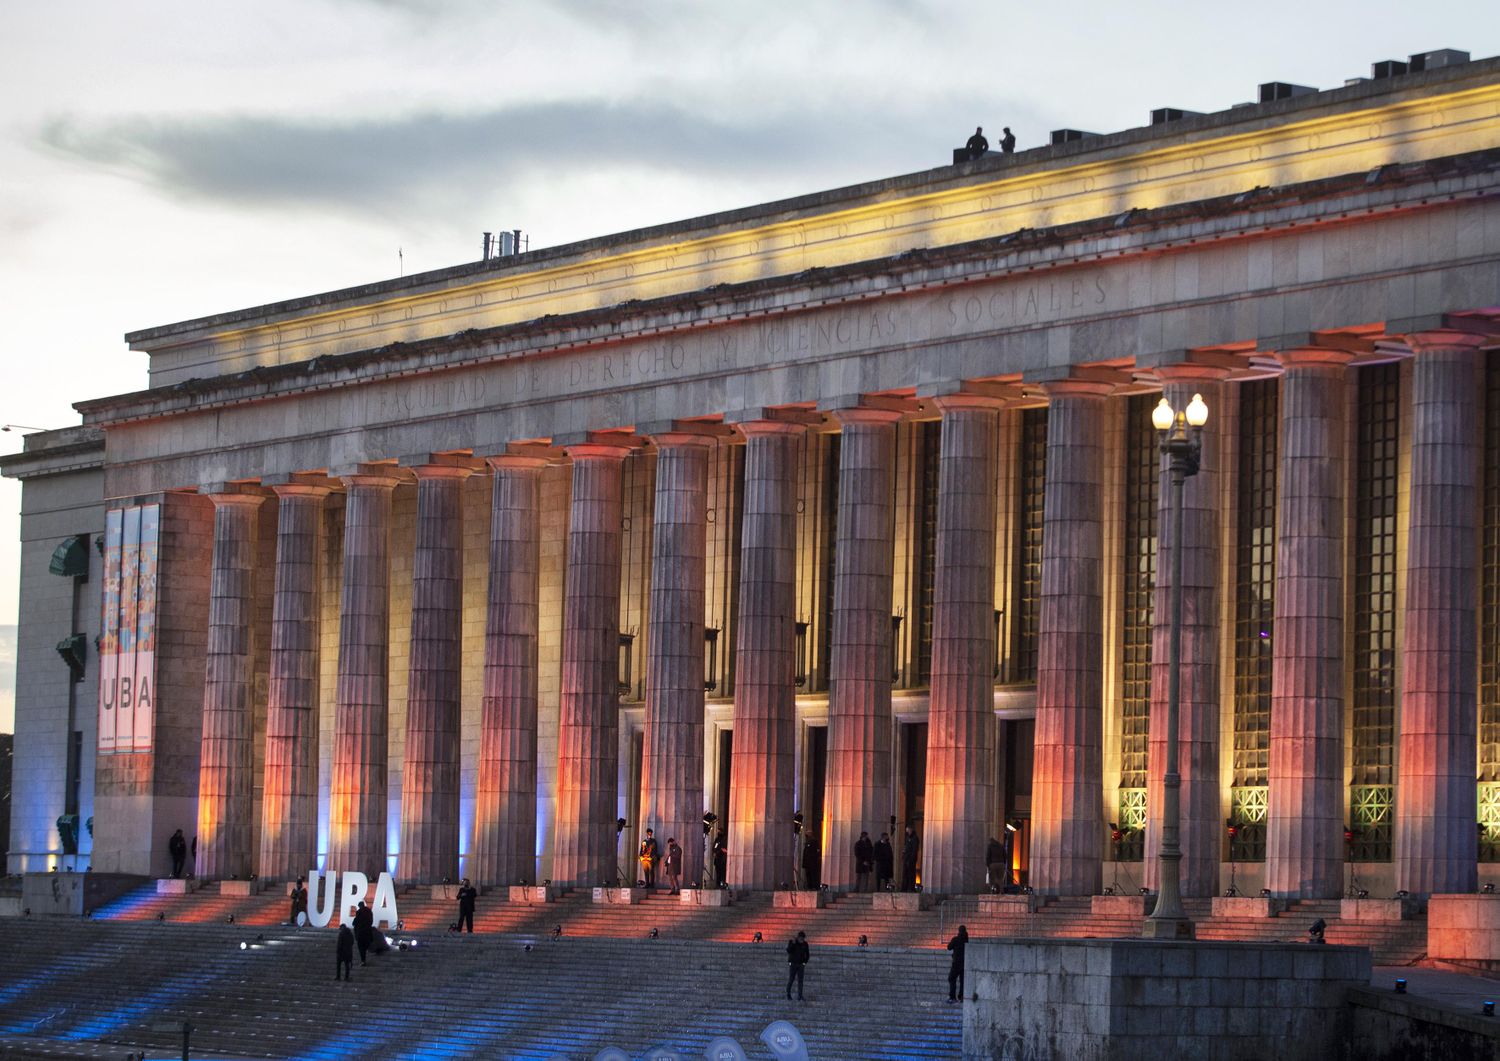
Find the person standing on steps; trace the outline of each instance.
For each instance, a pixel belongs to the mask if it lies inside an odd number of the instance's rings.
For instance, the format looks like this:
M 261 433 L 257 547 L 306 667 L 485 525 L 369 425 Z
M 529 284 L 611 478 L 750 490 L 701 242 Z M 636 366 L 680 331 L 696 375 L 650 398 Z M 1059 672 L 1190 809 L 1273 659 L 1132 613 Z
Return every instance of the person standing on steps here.
M 457 895 L 459 914 L 458 924 L 461 932 L 466 928 L 468 933 L 473 934 L 473 929 L 475 906 L 478 894 L 468 878 L 463 878 L 460 882 L 460 888 Z
M 659 846 L 654 836 L 654 831 L 648 828 L 641 843 L 638 857 L 642 870 L 642 879 L 646 888 L 653 889 L 656 885 L 656 868 L 659 857 Z
M 879 840 L 874 846 L 875 869 L 877 890 L 884 891 L 891 882 L 894 875 L 894 852 L 887 833 L 882 832 Z
M 909 892 L 914 891 L 917 885 L 917 868 L 919 856 L 920 842 L 913 826 L 907 825 L 904 839 L 902 857 L 902 878 L 901 887 L 903 891 Z
M 374 934 L 373 923 L 373 911 L 361 900 L 353 917 L 353 930 L 362 966 L 367 964 L 367 953 L 372 943 Z
M 1004 847 L 997 838 L 991 837 L 988 843 L 986 851 L 986 860 L 989 879 L 992 890 L 1001 891 L 1010 883 Z
M 172 868 L 171 875 L 173 879 L 180 879 L 183 873 L 187 852 L 187 843 L 182 830 L 178 828 L 169 839 L 168 844 L 169 854 L 171 858 Z
M 355 940 L 354 933 L 348 925 L 341 925 L 337 934 L 337 961 L 336 980 L 352 980 L 352 963 L 355 946 Z
M 957 1003 L 962 1001 L 964 994 L 965 962 L 965 949 L 969 938 L 965 925 L 960 924 L 956 935 L 947 943 L 947 949 L 953 954 L 948 975 L 949 992 L 948 1003 Z
M 790 1001 L 792 985 L 795 980 L 798 993 L 797 997 L 798 1001 L 805 1001 L 803 988 L 805 967 L 810 959 L 810 948 L 804 931 L 798 931 L 795 937 L 788 942 L 787 949 L 789 973 L 786 989 L 786 998 Z
M 854 846 L 854 855 L 856 874 L 856 892 L 869 892 L 875 863 L 875 849 L 867 831 L 862 831 Z
M 292 925 L 299 926 L 298 914 L 304 915 L 304 922 L 308 907 L 308 893 L 304 883 L 299 879 L 295 884 L 290 896 L 290 921 Z
M 670 889 L 669 894 L 678 895 L 681 889 L 680 880 L 682 869 L 683 852 L 675 837 L 669 837 L 664 865 L 666 874 Z
M 721 828 L 716 835 L 712 850 L 714 879 L 716 887 L 723 887 L 727 880 L 727 842 L 725 833 Z

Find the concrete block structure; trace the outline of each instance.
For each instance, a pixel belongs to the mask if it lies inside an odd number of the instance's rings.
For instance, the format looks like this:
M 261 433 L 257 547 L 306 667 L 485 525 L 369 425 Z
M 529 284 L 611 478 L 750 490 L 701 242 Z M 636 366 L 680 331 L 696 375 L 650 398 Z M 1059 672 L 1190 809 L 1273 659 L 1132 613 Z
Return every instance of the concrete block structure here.
M 1152 888 L 1161 830 L 1166 747 L 1180 749 L 1184 895 L 1219 894 L 1233 862 L 1238 888 L 1282 900 L 1339 896 L 1355 874 L 1374 895 L 1473 892 L 1500 854 L 1500 59 L 1484 58 L 1228 110 L 129 333 L 150 364 L 142 390 L 78 401 L 82 426 L 31 435 L 0 470 L 23 481 L 21 611 L 10 869 L 167 876 L 172 831 L 196 835 L 199 876 L 285 880 L 315 869 L 390 873 L 408 885 L 471 877 L 481 887 L 632 887 L 645 828 L 682 846 L 685 884 L 771 891 L 820 880 L 836 892 L 861 885 L 852 849 L 861 832 L 893 843 L 898 885 L 968 895 L 1017 883 L 1051 895 L 1092 895 L 1121 873 Z M 1153 405 L 1208 403 L 1201 470 L 1186 490 L 1182 541 L 1171 541 Z M 1180 723 L 1166 732 L 1167 552 L 1184 557 Z M 57 653 L 76 634 L 82 666 Z

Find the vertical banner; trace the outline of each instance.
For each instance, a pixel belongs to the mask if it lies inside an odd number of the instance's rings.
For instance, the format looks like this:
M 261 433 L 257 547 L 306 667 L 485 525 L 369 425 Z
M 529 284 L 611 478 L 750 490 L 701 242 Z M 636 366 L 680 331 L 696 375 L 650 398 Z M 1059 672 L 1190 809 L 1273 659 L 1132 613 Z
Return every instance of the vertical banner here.
M 155 682 L 154 660 L 157 625 L 157 584 L 160 505 L 141 506 L 137 585 L 137 597 L 133 702 L 134 714 L 133 751 L 150 751 L 153 746 Z
M 98 749 L 102 754 L 151 750 L 154 718 L 154 655 L 156 636 L 157 576 L 160 506 L 134 506 L 109 512 L 106 518 L 104 564 L 103 619 L 100 646 L 100 700 Z
M 107 512 L 104 539 L 102 604 L 103 612 L 99 652 L 100 661 L 98 740 L 97 745 L 99 753 L 112 753 L 116 750 L 117 734 L 117 687 L 119 643 L 121 552 L 123 512 L 117 509 Z

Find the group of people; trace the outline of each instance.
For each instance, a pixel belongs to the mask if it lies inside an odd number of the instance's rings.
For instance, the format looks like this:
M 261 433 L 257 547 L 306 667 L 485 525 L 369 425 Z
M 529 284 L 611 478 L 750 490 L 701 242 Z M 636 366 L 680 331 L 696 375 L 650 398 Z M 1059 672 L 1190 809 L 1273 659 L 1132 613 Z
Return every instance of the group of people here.
M 862 892 L 873 890 L 884 891 L 894 886 L 895 852 L 888 833 L 882 832 L 878 841 L 872 842 L 867 831 L 862 831 L 853 848 L 856 876 L 855 891 Z M 914 891 L 918 884 L 918 866 L 920 850 L 920 841 L 914 827 L 907 825 L 902 844 L 902 874 L 899 888 L 903 891 Z
M 984 136 L 982 127 L 976 127 L 975 133 L 968 139 L 965 145 L 971 160 L 979 157 L 989 151 L 990 147 L 989 140 Z M 1013 153 L 1015 149 L 1016 139 L 1009 127 L 1003 127 L 1003 135 L 999 142 L 999 149 L 1006 154 Z
M 639 849 L 638 858 L 642 871 L 641 879 L 645 887 L 652 889 L 657 888 L 657 868 L 659 863 L 664 870 L 669 886 L 669 894 L 676 895 L 681 893 L 681 877 L 683 862 L 683 852 L 675 837 L 668 837 L 664 860 L 653 829 L 647 828 Z
M 384 936 L 375 930 L 373 911 L 361 900 L 350 923 L 341 924 L 337 934 L 336 946 L 337 962 L 336 980 L 352 980 L 352 963 L 357 948 L 361 966 L 367 965 L 368 952 L 382 953 L 390 948 Z
M 788 967 L 788 977 L 785 989 L 785 997 L 791 1001 L 793 985 L 797 987 L 797 1000 L 805 1001 L 804 991 L 805 969 L 810 960 L 810 948 L 805 931 L 799 931 L 789 941 L 786 948 Z M 965 953 L 969 938 L 966 926 L 960 923 L 956 934 L 948 941 L 947 948 L 951 955 L 948 983 L 949 987 L 948 1002 L 954 1004 L 961 1002 L 964 996 L 965 980 Z

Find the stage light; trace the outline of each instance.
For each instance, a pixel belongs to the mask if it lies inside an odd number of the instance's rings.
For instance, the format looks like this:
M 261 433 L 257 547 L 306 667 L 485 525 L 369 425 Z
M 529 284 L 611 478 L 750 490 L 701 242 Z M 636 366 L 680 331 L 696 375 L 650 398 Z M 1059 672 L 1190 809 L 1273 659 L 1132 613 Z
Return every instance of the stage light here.
M 543 887 L 550 887 L 552 883 L 551 878 L 543 879 Z
M 232 924 L 235 922 L 235 917 L 233 913 L 228 914 L 226 919 L 227 923 Z
M 1491 882 L 1484 885 L 1481 890 L 1482 894 L 1495 894 L 1495 884 Z
M 395 945 L 395 941 L 392 937 L 386 936 L 385 940 L 387 947 Z
M 778 883 L 778 889 L 783 891 L 788 890 L 788 885 L 787 881 L 783 880 Z
M 1487 1000 L 1482 1003 L 1482 1014 L 1486 1016 L 1493 1016 L 1494 1014 L 1495 1002 Z
M 555 925 L 552 935 L 552 938 L 555 940 L 560 938 L 563 932 L 562 926 L 560 923 Z
M 862 933 L 858 938 L 858 947 L 863 948 L 868 947 L 868 936 Z
M 1110 896 L 1114 895 L 1114 885 L 1107 885 L 1104 889 L 1104 893 L 1106 896 Z
M 1404 889 L 1396 891 L 1395 898 L 1401 899 L 1405 899 L 1409 897 L 1409 892 Z
M 533 950 L 533 944 L 529 942 L 526 942 L 523 947 L 524 952 L 529 953 Z
M 1357 890 L 1357 898 L 1364 899 L 1368 898 L 1369 894 L 1368 889 L 1361 888 Z
M 396 930 L 400 931 L 404 930 L 404 920 L 398 920 L 396 924 Z
M 1395 993 L 1402 994 L 1407 993 L 1407 981 L 1403 978 L 1395 979 L 1394 988 Z
M 1308 930 L 1308 943 L 1319 944 L 1325 943 L 1326 922 L 1321 917 L 1311 924 Z
M 523 877 L 518 879 L 517 885 L 521 887 L 527 887 L 527 879 Z
M 248 950 L 248 943 L 245 941 L 241 941 L 239 944 L 239 948 L 242 952 Z
M 1272 894 L 1270 888 L 1263 888 L 1259 891 L 1262 898 L 1270 898 Z
M 165 920 L 165 916 L 164 912 L 158 912 L 156 918 L 159 922 L 163 922 Z M 25 912 L 28 917 L 30 914 L 29 907 Z
M 758 930 L 754 932 L 752 939 L 752 943 L 758 944 L 763 942 L 762 932 Z
M 654 940 L 659 938 L 659 930 L 657 927 L 653 927 L 650 931 L 649 938 Z

